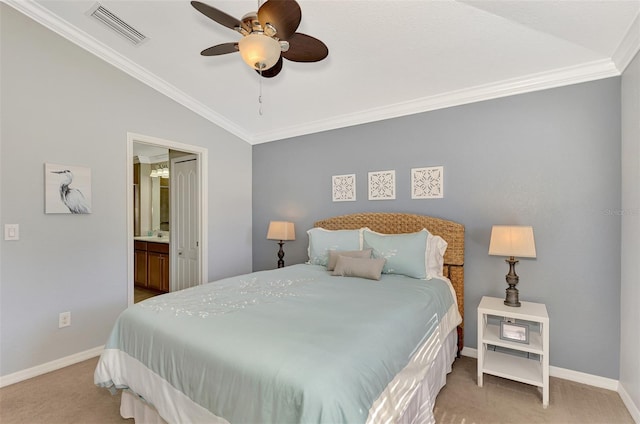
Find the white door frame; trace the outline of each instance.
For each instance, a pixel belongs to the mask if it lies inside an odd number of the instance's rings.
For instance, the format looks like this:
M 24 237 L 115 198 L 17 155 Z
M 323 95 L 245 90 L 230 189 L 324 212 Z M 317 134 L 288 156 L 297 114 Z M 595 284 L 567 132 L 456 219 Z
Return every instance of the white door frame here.
M 198 188 L 200 201 L 199 206 L 199 215 L 198 219 L 200 248 L 199 253 L 199 284 L 203 284 L 208 277 L 208 234 L 206 230 L 208 226 L 208 176 L 208 149 L 198 146 L 190 145 L 145 135 L 127 132 L 127 141 L 126 189 L 127 197 L 126 204 L 127 240 L 127 270 L 128 292 L 128 305 L 132 305 L 134 301 L 134 233 L 133 176 L 133 143 L 137 143 L 154 145 L 194 154 L 198 157 Z

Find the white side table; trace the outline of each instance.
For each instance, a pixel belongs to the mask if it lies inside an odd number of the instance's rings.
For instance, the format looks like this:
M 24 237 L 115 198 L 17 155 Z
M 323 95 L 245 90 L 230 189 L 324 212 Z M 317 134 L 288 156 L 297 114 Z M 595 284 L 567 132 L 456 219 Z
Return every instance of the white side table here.
M 549 403 L 549 319 L 546 306 L 542 304 L 530 302 L 521 302 L 521 307 L 511 307 L 504 305 L 504 299 L 484 296 L 478 307 L 478 374 L 477 381 L 480 388 L 483 384 L 483 374 L 485 373 L 540 387 L 542 391 L 542 404 L 545 409 Z M 500 321 L 506 318 L 510 318 L 521 321 L 539 323 L 539 331 L 529 331 L 529 344 L 500 339 Z M 538 355 L 539 360 L 531 359 L 511 354 L 488 349 L 487 346 L 495 346 Z M 490 320 L 489 317 L 496 317 L 500 320 Z

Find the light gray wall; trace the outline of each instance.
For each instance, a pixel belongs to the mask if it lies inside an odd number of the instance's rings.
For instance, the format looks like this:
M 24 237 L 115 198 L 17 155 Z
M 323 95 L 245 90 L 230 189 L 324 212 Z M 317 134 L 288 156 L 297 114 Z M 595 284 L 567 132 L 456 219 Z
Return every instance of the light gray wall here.
M 20 223 L 20 241 L 0 241 L 0 372 L 3 376 L 103 345 L 118 315 L 127 305 L 126 172 L 126 147 L 127 131 L 209 148 L 209 279 L 251 271 L 251 146 L 27 18 L 4 4 L 0 4 L 1 34 L 1 139 L 0 143 L 1 223 Z M 88 215 L 44 215 L 44 162 L 91 167 L 92 173 L 93 214 Z M 58 313 L 72 311 L 72 327 L 58 329 Z
M 637 54 L 622 76 L 622 206 L 621 210 L 622 228 L 622 258 L 621 337 L 620 381 L 621 385 L 635 405 L 636 421 L 640 420 L 640 355 L 640 286 L 640 217 L 640 54 Z
M 533 225 L 538 259 L 522 259 L 517 267 L 521 300 L 546 303 L 550 315 L 551 365 L 596 375 L 617 379 L 619 371 L 620 321 L 620 217 L 614 213 L 621 205 L 620 78 L 610 79 L 499 99 L 253 146 L 253 210 L 254 270 L 276 267 L 277 243 L 265 239 L 269 220 L 293 220 L 296 225 L 296 241 L 285 243 L 286 264 L 305 262 L 308 239 L 305 232 L 317 219 L 360 211 L 400 211 L 444 217 L 466 225 L 465 292 L 465 346 L 476 347 L 476 308 L 483 295 L 504 297 L 508 267 L 503 258 L 487 255 L 492 224 Z M 410 200 L 410 168 L 444 165 L 444 199 Z M 367 171 L 396 170 L 397 200 L 367 201 Z M 331 175 L 352 174 L 357 175 L 357 202 L 331 202 Z

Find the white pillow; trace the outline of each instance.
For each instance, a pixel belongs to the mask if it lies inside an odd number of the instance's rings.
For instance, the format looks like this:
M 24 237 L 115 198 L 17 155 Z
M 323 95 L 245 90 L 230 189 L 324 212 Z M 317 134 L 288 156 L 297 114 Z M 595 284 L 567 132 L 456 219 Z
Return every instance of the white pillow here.
M 439 236 L 435 236 L 429 233 L 427 240 L 427 255 L 426 259 L 427 263 L 427 278 L 429 279 L 435 277 L 443 277 L 444 255 L 449 244 Z

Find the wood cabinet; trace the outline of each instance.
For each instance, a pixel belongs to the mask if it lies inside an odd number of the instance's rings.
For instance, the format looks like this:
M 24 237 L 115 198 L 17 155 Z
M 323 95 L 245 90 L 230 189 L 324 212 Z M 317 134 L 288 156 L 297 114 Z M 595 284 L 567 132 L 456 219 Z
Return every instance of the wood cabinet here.
M 147 288 L 163 292 L 169 292 L 169 244 L 165 243 L 160 243 L 140 241 L 136 240 L 134 243 L 134 268 L 134 281 L 136 286 Z
M 144 243 L 144 250 L 138 248 L 138 244 L 139 242 L 135 242 L 136 244 L 134 252 L 134 282 L 136 286 L 147 287 L 147 258 L 146 243 Z

